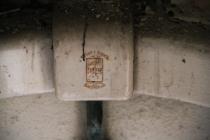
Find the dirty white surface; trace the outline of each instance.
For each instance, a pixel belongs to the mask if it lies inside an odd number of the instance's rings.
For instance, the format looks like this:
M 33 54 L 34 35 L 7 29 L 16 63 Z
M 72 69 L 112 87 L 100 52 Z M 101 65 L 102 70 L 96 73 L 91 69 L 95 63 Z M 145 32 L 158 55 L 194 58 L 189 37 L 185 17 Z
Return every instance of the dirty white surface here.
M 210 40 L 210 26 L 194 23 L 190 23 L 184 22 L 179 20 L 175 22 L 168 19 L 164 19 L 152 17 L 147 17 L 140 25 L 138 32 L 138 36 L 136 42 L 135 52 L 134 71 L 134 94 L 137 95 L 143 94 L 156 96 L 161 97 L 176 99 L 193 103 L 205 106 L 210 106 L 210 85 L 209 87 L 210 79 L 210 46 L 209 48 Z
M 0 139 L 3 140 L 63 140 L 79 140 L 84 134 L 84 128 L 85 124 L 84 123 L 85 117 L 84 112 L 85 108 L 84 105 L 77 102 L 66 102 L 60 101 L 52 94 L 46 94 L 42 95 L 33 95 L 29 96 L 10 99 L 0 100 Z
M 18 96 L 36 94 L 41 94 L 45 93 L 54 92 L 53 77 L 53 57 L 52 42 L 49 29 L 50 29 L 49 22 L 50 22 L 49 15 L 50 15 L 49 10 L 43 8 L 34 10 L 29 8 L 21 8 L 13 13 L 1 15 L 0 22 L 0 98 L 4 98 Z
M 134 97 L 144 94 L 160 97 L 175 99 L 201 105 L 210 107 L 209 81 L 210 65 L 209 61 L 210 57 L 210 53 L 209 46 L 210 28 L 208 24 L 204 23 L 184 21 L 179 19 L 158 17 L 150 15 L 142 18 L 140 23 L 135 31 L 135 35 L 134 74 Z M 0 79 L 0 98 L 45 93 L 49 92 L 54 93 L 53 81 L 54 77 L 53 68 L 53 62 L 51 46 L 51 41 L 49 34 L 50 27 L 45 27 L 50 20 L 46 11 L 42 9 L 37 11 L 27 9 L 16 13 L 12 16 L 6 16 L 1 18 L 0 39 L 0 72 L 1 70 Z M 100 19 L 105 19 L 109 23 L 112 19 L 103 14 L 95 14 L 94 18 L 98 18 L 98 22 L 92 22 L 88 28 L 93 29 L 87 29 L 86 44 L 85 51 L 91 45 L 92 46 L 98 42 L 91 41 L 88 34 L 92 34 L 92 37 L 99 38 L 100 35 L 104 37 L 115 38 L 114 34 L 108 37 L 104 34 L 94 34 L 100 26 Z M 85 19 L 83 14 L 79 21 L 74 20 L 75 24 L 79 31 L 76 38 L 80 38 L 78 45 L 82 53 L 83 34 Z M 71 57 L 68 52 L 62 50 L 65 57 L 61 60 L 66 60 L 73 62 L 78 62 L 82 61 L 80 54 L 78 60 L 70 59 Z M 63 38 L 67 42 L 73 38 L 63 33 L 68 33 L 73 30 L 68 29 L 61 30 L 66 38 L 59 34 L 59 38 Z M 65 79 L 70 80 L 69 83 L 77 81 L 80 74 L 75 74 L 70 78 L 64 75 Z M 65 61 L 60 68 L 71 67 Z M 61 9 L 68 15 L 72 9 Z M 111 34 L 110 30 L 105 28 L 101 31 Z M 59 45 L 59 41 L 54 38 L 54 46 Z M 200 2 L 199 6 L 206 6 L 206 0 L 203 0 L 204 3 Z M 109 46 L 108 41 L 104 41 L 103 44 Z M 70 85 L 65 85 L 65 87 L 73 89 Z M 197 8 L 195 12 L 201 12 Z M 67 23 L 61 26 L 67 26 Z M 48 18 L 48 21 L 43 20 Z M 119 92 L 120 96 L 123 93 Z M 26 16 L 28 20 L 26 22 Z
M 177 24 L 169 21 L 170 26 L 150 25 L 156 28 L 147 27 L 137 34 L 137 39 L 135 44 L 134 75 L 134 98 L 142 94 L 150 95 L 160 97 L 175 99 L 205 106 L 210 106 L 209 86 L 210 80 L 209 76 L 210 70 L 210 64 L 209 37 L 208 26 L 206 25 L 202 26 L 197 24 L 186 24 L 185 22 L 181 22 L 180 28 L 176 28 Z M 2 41 L 0 51 L 1 77 L 1 85 L 0 83 L 1 91 L 0 98 L 50 92 L 54 92 L 53 79 L 53 63 L 51 45 L 50 40 L 43 34 L 36 35 L 30 32 L 27 36 L 23 35 Z M 184 26 L 186 30 L 181 30 Z M 141 26 L 149 25 L 148 23 Z M 191 28 L 195 28 L 192 32 Z M 185 39 L 181 38 L 185 35 Z M 146 21 L 151 19 L 146 19 Z
M 195 28 L 188 24 L 184 24 L 181 28 L 175 28 L 173 27 L 184 23 L 174 21 L 171 26 L 164 25 L 158 26 L 154 25 L 146 31 L 143 30 L 138 36 L 139 40 L 136 42 L 137 46 L 135 52 L 135 57 L 134 78 L 135 98 L 128 101 L 106 102 L 104 106 L 104 110 L 105 134 L 108 140 L 200 140 L 210 140 L 210 108 L 203 106 L 210 106 L 209 97 L 209 88 L 208 84 L 209 78 L 209 35 L 207 34 L 209 27 L 197 24 Z M 76 102 L 64 102 L 57 99 L 54 94 L 35 95 L 5 99 L 0 99 L 0 140 L 85 140 L 85 107 L 84 103 Z M 10 92 L 5 91 L 0 98 L 4 98 L 8 95 L 14 96 Z M 13 44 L 18 44 L 18 39 L 7 41 Z M 20 47 L 18 52 L 22 54 L 24 50 Z M 183 41 L 183 38 L 187 33 L 188 39 Z M 17 53 L 7 53 L 7 55 L 12 54 L 17 56 Z M 169 99 L 158 98 L 153 96 L 169 98 Z M 178 33 L 171 38 L 170 38 L 173 33 Z M 174 0 L 182 3 L 182 0 Z M 171 27 L 175 29 L 169 32 Z M 23 93 L 19 92 L 18 95 L 23 95 Z M 186 26 L 189 30 L 184 30 Z M 177 99 L 182 101 L 172 100 L 172 99 Z M 34 44 L 40 44 L 35 41 Z M 36 52 L 39 52 L 39 46 Z M 195 104 L 201 104 L 201 107 Z M 184 100 L 190 103 L 183 102 Z M 143 34 L 145 31 L 147 35 Z M 8 83 L 12 83 L 10 80 Z
M 151 22 L 150 19 L 145 19 L 145 24 L 140 25 L 143 26 L 147 25 L 144 30 L 142 26 L 140 31 L 137 35 L 137 39 L 135 43 L 134 76 L 134 98 L 142 94 L 150 95 L 160 97 L 175 99 L 205 106 L 210 106 L 209 86 L 210 80 L 209 76 L 210 70 L 210 66 L 209 31 L 208 32 L 209 26 L 183 22 L 179 24 L 161 19 L 156 19 L 168 24 L 158 25 L 151 25 L 146 21 Z M 2 40 L 0 51 L 1 77 L 1 91 L 0 98 L 33 94 L 45 93 L 54 91 L 53 80 L 53 62 L 51 46 L 51 41 L 45 34 L 36 34 L 32 32 L 27 35 L 13 36 L 13 38 L 7 39 L 1 39 Z M 74 74 L 76 78 L 65 78 L 68 80 L 77 80 L 78 74 Z M 78 58 L 78 64 L 83 59 Z
M 0 39 L 0 98 L 11 97 L 16 96 L 36 94 L 40 94 L 52 92 L 54 91 L 53 78 L 53 69 L 51 44 L 51 40 L 46 34 L 34 32 L 28 33 L 21 33 L 11 36 L 8 38 L 5 37 Z
M 69 14 L 60 10 L 58 6 L 54 20 L 53 29 L 55 68 L 55 85 L 56 93 L 59 99 L 64 100 L 124 100 L 129 98 L 133 92 L 133 36 L 131 20 L 125 18 L 120 16 L 120 12 L 115 12 L 117 7 L 112 8 L 111 3 L 109 6 L 104 5 L 105 16 L 102 10 L 96 14 L 91 14 L 90 8 L 84 13 L 78 13 L 85 11 L 75 6 L 76 10 L 70 7 L 71 11 Z M 111 13 L 113 17 L 108 17 L 105 15 L 110 15 Z M 122 20 L 127 20 L 127 22 L 123 24 Z
M 164 99 L 148 96 L 141 96 L 136 98 L 129 101 L 123 102 L 112 102 L 106 103 L 105 110 L 106 110 L 105 119 L 107 135 L 108 139 L 113 140 L 178 140 L 210 140 L 210 109 L 201 107 L 194 105 L 172 100 Z
M 108 140 L 178 140 L 209 140 L 210 136 L 210 109 L 187 103 L 171 100 L 147 96 L 141 96 L 128 101 L 105 102 L 104 107 L 104 112 L 105 134 Z M 37 95 L 0 100 L 0 139 L 3 140 L 67 140 L 85 140 L 84 136 L 85 134 L 85 104 L 80 102 L 66 102 L 60 101 L 52 94 L 47 94 L 43 95 Z
M 144 94 L 162 97 L 177 99 L 187 101 L 206 106 L 209 106 L 210 100 L 209 91 L 210 75 L 210 56 L 209 49 L 204 45 L 196 44 L 192 44 L 187 42 L 173 41 L 162 39 L 148 38 L 144 38 L 139 42 L 143 47 L 138 48 L 139 58 L 137 64 L 136 73 L 135 94 Z

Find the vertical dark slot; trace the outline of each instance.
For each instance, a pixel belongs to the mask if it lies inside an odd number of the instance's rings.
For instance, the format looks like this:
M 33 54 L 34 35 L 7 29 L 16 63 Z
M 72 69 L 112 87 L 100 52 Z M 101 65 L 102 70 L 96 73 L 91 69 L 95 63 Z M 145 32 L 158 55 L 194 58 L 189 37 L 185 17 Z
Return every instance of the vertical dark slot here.
M 103 102 L 101 101 L 88 101 L 87 104 L 87 140 L 103 140 L 103 131 L 102 127 L 103 113 Z

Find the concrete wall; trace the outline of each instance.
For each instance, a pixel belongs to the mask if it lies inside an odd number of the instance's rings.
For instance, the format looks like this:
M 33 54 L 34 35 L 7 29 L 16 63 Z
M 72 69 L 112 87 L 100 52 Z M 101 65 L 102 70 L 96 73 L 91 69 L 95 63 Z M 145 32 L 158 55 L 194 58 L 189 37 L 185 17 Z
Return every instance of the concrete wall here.
M 210 79 L 208 75 L 210 74 L 210 46 L 209 48 L 210 40 L 209 41 L 210 33 L 210 26 L 199 23 L 195 23 L 187 22 L 179 20 L 173 21 L 171 19 L 157 18 L 152 16 L 150 17 L 146 17 L 139 25 L 137 31 L 137 35 L 135 51 L 134 72 L 134 90 L 135 94 L 144 94 L 176 99 L 190 102 L 206 106 L 209 106 L 210 97 L 209 94 L 209 87 Z
M 50 13 L 46 10 L 42 10 L 38 11 L 26 9 L 25 10 L 21 10 L 8 16 L 2 16 L 0 23 L 0 98 L 3 98 L 16 96 L 54 92 L 53 77 L 53 55 L 52 42 L 49 24 L 50 20 Z
M 134 97 L 143 94 L 179 100 L 205 106 L 210 107 L 209 83 L 210 81 L 209 75 L 210 71 L 210 50 L 209 46 L 210 28 L 209 24 L 185 21 L 175 18 L 156 17 L 156 15 L 149 15 L 141 18 L 142 20 L 135 29 L 135 39 L 134 70 Z M 52 42 L 50 32 L 50 27 L 45 27 L 47 22 L 52 20 L 46 21 L 44 19 L 50 16 L 44 11 L 40 12 L 22 11 L 15 16 L 7 17 L 3 18 L 1 23 L 0 62 L 0 72 L 1 90 L 0 98 L 11 97 L 16 96 L 54 92 L 54 86 L 53 59 Z M 75 42 L 81 45 L 81 39 L 79 36 Z M 65 29 L 64 29 L 61 34 L 67 33 Z
M 183 102 L 146 96 L 141 96 L 129 101 L 107 102 L 104 103 L 104 122 L 105 134 L 108 140 L 175 140 L 209 140 L 210 136 L 210 109 L 203 107 Z M 0 100 L 0 139 L 5 140 L 51 140 L 85 140 L 85 104 L 80 102 L 64 102 L 60 101 L 52 94 L 47 94 L 43 95 L 37 95 Z
M 176 18 L 166 19 L 162 17 L 157 18 L 149 16 L 142 19 L 136 30 L 137 36 L 135 48 L 134 87 L 134 97 L 128 101 L 104 102 L 104 129 L 107 140 L 199 140 L 210 140 L 210 111 L 209 78 L 210 70 L 209 31 L 210 27 L 207 23 L 203 24 L 197 22 L 184 21 L 180 18 Z M 86 126 L 85 113 L 85 102 L 64 102 L 57 99 L 54 92 L 38 95 L 10 98 L 4 98 L 18 94 L 6 91 L 8 92 L 1 92 L 0 107 L 0 140 L 72 140 L 85 140 L 85 130 Z M 47 50 L 51 50 L 50 41 L 50 35 L 42 28 L 44 24 L 35 18 L 25 21 L 26 16 L 24 12 L 19 18 L 19 22 L 30 23 L 26 26 L 17 26 L 24 25 L 20 23 L 12 24 L 16 20 L 8 18 L 7 22 L 3 22 L 2 17 L 0 24 L 4 28 L 0 30 L 1 34 L 0 44 L 1 48 L 1 60 L 7 57 L 3 57 L 2 50 L 9 54 L 6 45 L 12 47 L 18 43 L 21 52 L 18 58 L 24 57 L 27 51 L 19 44 L 27 44 L 29 48 L 34 46 L 38 48 L 46 45 Z M 40 70 L 44 65 L 43 63 L 36 63 L 38 67 L 39 76 L 43 74 Z M 42 55 L 45 60 L 53 56 L 45 51 Z M 49 86 L 52 91 L 55 91 L 51 82 L 44 83 Z M 30 36 L 21 37 L 22 29 Z M 28 67 L 31 66 L 31 57 L 28 57 Z M 25 92 L 19 91 L 18 95 L 28 94 L 29 92 Z M 6 40 L 13 35 L 13 40 Z M 5 75 L 0 77 L 2 82 Z M 37 71 L 31 71 L 32 76 L 33 74 Z M 38 94 L 36 91 L 30 93 Z M 6 28 L 9 25 L 13 27 Z M 2 87 L 9 87 L 0 85 Z

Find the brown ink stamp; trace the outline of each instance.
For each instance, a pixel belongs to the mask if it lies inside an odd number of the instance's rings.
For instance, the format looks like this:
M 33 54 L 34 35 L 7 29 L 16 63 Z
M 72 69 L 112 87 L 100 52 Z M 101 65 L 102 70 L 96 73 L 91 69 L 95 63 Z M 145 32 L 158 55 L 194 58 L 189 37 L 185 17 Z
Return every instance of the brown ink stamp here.
M 104 79 L 104 58 L 107 59 L 108 59 L 108 56 L 103 53 L 99 52 L 100 51 L 94 52 L 96 51 L 90 51 L 92 52 L 88 52 L 86 56 L 86 84 L 85 82 L 84 86 L 91 89 L 96 89 L 101 88 L 105 86 L 103 79 Z M 104 57 L 105 56 L 107 57 Z

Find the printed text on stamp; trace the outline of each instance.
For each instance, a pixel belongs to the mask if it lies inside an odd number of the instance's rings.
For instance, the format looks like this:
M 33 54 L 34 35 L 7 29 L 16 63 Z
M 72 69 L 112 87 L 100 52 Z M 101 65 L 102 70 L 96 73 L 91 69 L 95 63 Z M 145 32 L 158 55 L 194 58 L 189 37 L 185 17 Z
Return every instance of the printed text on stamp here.
M 86 54 L 86 84 L 85 82 L 84 86 L 91 89 L 96 89 L 101 88 L 105 86 L 104 79 L 104 59 L 107 60 L 110 58 L 105 54 L 99 51 L 91 51 Z

